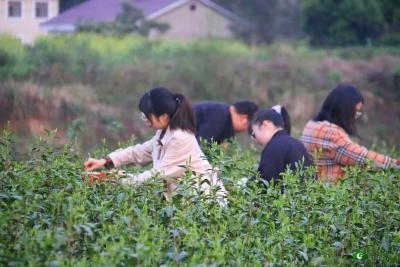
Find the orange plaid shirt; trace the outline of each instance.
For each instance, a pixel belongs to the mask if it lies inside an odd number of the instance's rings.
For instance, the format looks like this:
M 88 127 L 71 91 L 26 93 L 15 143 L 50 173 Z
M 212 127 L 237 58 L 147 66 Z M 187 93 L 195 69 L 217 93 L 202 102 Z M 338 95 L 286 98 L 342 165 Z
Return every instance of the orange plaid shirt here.
M 304 128 L 301 139 L 307 149 L 314 158 L 317 168 L 318 176 L 319 180 L 332 182 L 335 183 L 345 175 L 343 167 L 354 165 L 363 165 L 369 160 L 375 162 L 376 166 L 383 168 L 387 168 L 391 166 L 396 166 L 396 161 L 390 157 L 371 151 L 364 147 L 357 144 L 352 141 L 344 130 L 344 129 L 335 124 L 325 121 L 309 121 Z

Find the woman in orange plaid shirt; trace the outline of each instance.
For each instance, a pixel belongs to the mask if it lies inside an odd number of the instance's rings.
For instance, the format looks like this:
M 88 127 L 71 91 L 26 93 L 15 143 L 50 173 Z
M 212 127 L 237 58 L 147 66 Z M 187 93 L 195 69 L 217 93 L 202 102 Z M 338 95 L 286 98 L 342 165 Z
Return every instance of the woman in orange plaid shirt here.
M 314 158 L 317 168 L 319 180 L 331 182 L 334 183 L 345 176 L 344 167 L 354 165 L 363 165 L 369 161 L 373 162 L 378 167 L 385 168 L 394 167 L 400 164 L 400 160 L 396 160 L 384 155 L 379 154 L 355 143 L 349 137 L 349 135 L 357 135 L 356 124 L 355 126 L 356 119 L 362 115 L 361 110 L 365 99 L 356 87 L 342 84 L 332 90 L 325 100 L 317 116 L 306 124 L 301 139 L 310 153 Z

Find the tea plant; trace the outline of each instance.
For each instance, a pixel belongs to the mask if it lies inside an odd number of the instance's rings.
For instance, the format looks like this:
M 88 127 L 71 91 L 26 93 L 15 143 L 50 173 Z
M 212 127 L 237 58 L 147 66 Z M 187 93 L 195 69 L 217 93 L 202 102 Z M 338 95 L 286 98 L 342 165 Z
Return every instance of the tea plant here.
M 254 181 L 244 186 L 237 183 L 242 177 L 252 177 L 258 160 L 255 151 L 246 151 L 237 144 L 224 148 L 213 146 L 206 151 L 208 158 L 218 168 L 229 192 L 227 207 L 222 207 L 188 186 L 192 181 L 188 172 L 171 203 L 162 198 L 163 188 L 157 177 L 140 187 L 117 186 L 110 183 L 90 185 L 82 180 L 82 159 L 77 156 L 73 144 L 56 149 L 43 139 L 34 146 L 28 159 L 17 161 L 12 152 L 12 134 L 5 130 L 0 141 L 0 264 L 8 266 L 242 266 L 346 266 L 350 265 L 367 266 L 388 266 L 400 263 L 400 174 L 398 170 L 382 170 L 350 168 L 344 181 L 337 185 L 328 185 L 308 178 L 301 182 L 300 176 L 312 177 L 313 169 L 300 173 L 287 172 L 282 182 L 264 190 Z M 362 260 L 353 259 L 352 254 L 361 251 L 368 256 Z

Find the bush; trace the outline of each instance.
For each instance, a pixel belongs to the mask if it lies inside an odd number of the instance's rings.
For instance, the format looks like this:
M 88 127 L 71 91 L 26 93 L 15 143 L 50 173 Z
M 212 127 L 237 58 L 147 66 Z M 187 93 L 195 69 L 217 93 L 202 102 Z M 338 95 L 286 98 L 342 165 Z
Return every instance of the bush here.
M 398 146 L 396 126 L 398 107 L 394 102 L 398 89 L 398 74 L 393 79 L 393 68 L 400 63 L 400 50 L 396 47 L 351 47 L 336 49 L 319 49 L 311 48 L 304 43 L 291 44 L 279 43 L 257 47 L 249 46 L 237 41 L 214 39 L 189 42 L 165 41 L 154 41 L 136 36 L 115 37 L 92 34 L 73 34 L 75 35 L 49 36 L 38 39 L 32 47 L 22 47 L 20 60 L 13 60 L 7 66 L 7 77 L 0 87 L 0 102 L 8 97 L 3 97 L 6 87 L 11 87 L 15 91 L 29 91 L 30 84 L 38 89 L 40 95 L 46 88 L 53 93 L 42 98 L 44 103 L 54 103 L 52 97 L 69 99 L 64 106 L 71 116 L 42 124 L 61 129 L 60 133 L 66 131 L 78 114 L 87 122 L 90 143 L 83 141 L 86 147 L 90 147 L 109 134 L 104 131 L 107 127 L 96 127 L 97 123 L 92 123 L 93 119 L 108 116 L 121 121 L 126 129 L 118 128 L 119 136 L 126 138 L 132 134 L 143 136 L 146 128 L 141 124 L 135 111 L 141 95 L 152 87 L 161 85 L 184 94 L 193 101 L 214 100 L 231 103 L 244 99 L 252 99 L 264 108 L 280 103 L 288 107 L 293 120 L 295 134 L 299 134 L 307 120 L 314 116 L 322 100 L 338 81 L 348 82 L 354 84 L 367 95 L 371 92 L 379 92 L 379 97 L 369 98 L 366 102 L 365 114 L 369 117 L 368 129 L 361 131 L 364 145 L 370 145 L 372 141 L 383 133 L 388 145 Z M 21 115 L 27 106 L 16 100 L 11 113 Z M 27 78 L 20 78 L 15 66 L 28 66 Z M 48 117 L 47 114 L 58 114 L 56 109 L 39 114 L 27 113 L 30 117 L 39 118 Z M 84 111 L 72 112 L 77 106 L 82 106 Z M 38 103 L 32 107 L 44 107 L 43 103 Z M 20 123 L 17 128 L 25 127 L 26 123 Z M 12 116 L 2 116 L 6 119 L 16 119 Z M 15 99 L 19 99 L 17 93 Z
M 380 38 L 378 43 L 385 46 L 399 46 L 400 44 L 400 33 L 387 33 L 389 34 L 385 34 Z
M 372 0 L 354 1 L 346 0 L 338 2 L 330 0 L 322 2 L 314 0 L 307 0 L 302 2 L 303 29 L 310 37 L 311 44 L 318 46 L 333 47 L 337 46 L 356 45 L 356 44 L 363 45 L 368 44 L 377 39 L 382 32 L 385 24 L 385 19 L 380 1 Z
M 26 64 L 26 56 L 25 49 L 19 40 L 14 37 L 5 35 L 0 35 L 0 79 L 6 79 L 10 77 L 23 77 L 31 71 L 30 66 Z
M 2 265 L 45 265 L 58 266 L 139 265 L 144 266 L 165 265 L 206 266 L 210 265 L 289 266 L 347 266 L 351 265 L 384 266 L 394 265 L 399 262 L 400 232 L 399 226 L 400 214 L 399 194 L 400 186 L 400 172 L 391 170 L 377 171 L 370 169 L 349 169 L 345 182 L 334 186 L 311 181 L 299 184 L 299 174 L 287 172 L 282 184 L 272 186 L 264 193 L 256 186 L 239 187 L 236 182 L 243 176 L 252 175 L 253 166 L 256 162 L 252 152 L 243 152 L 239 146 L 230 147 L 227 151 L 217 147 L 211 148 L 207 153 L 211 160 L 221 168 L 223 179 L 229 192 L 229 206 L 225 208 L 202 200 L 201 196 L 189 198 L 183 183 L 177 196 L 170 203 L 161 199 L 163 188 L 160 182 L 149 182 L 138 188 L 111 185 L 107 183 L 90 186 L 81 180 L 82 162 L 72 145 L 61 148 L 54 148 L 43 139 L 33 147 L 31 155 L 26 161 L 16 160 L 12 155 L 12 139 L 10 133 L 5 131 L 0 143 L 0 202 L 2 213 L 0 220 L 0 261 Z M 353 258 L 354 252 L 364 252 L 368 257 L 361 261 Z M 281 193 L 281 186 L 286 187 L 286 193 Z M 103 155 L 105 151 L 96 153 Z

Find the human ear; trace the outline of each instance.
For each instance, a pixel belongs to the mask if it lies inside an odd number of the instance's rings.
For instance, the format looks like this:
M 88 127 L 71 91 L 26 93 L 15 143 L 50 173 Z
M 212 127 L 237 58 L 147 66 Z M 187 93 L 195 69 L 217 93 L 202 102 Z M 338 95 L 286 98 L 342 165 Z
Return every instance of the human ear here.
M 270 128 L 272 123 L 270 121 L 266 120 L 263 121 L 261 126 L 266 129 L 269 129 Z
M 160 115 L 158 119 L 159 119 L 159 121 L 168 123 L 169 121 L 169 115 L 165 113 L 161 115 Z

